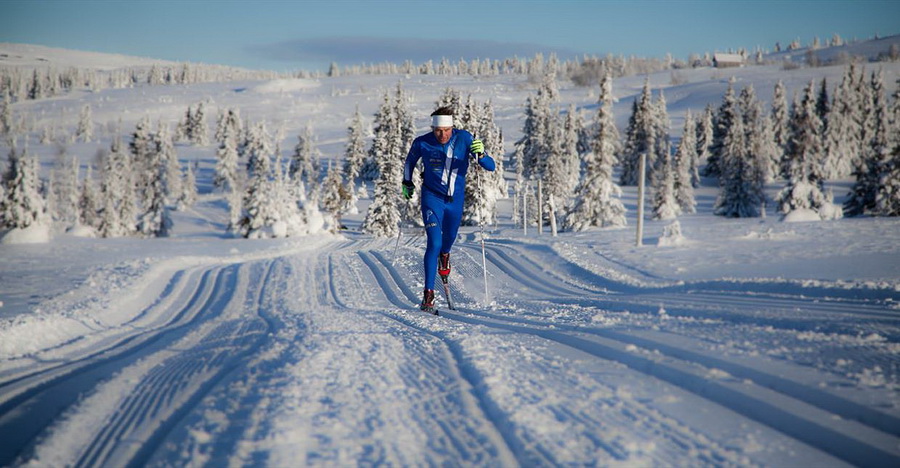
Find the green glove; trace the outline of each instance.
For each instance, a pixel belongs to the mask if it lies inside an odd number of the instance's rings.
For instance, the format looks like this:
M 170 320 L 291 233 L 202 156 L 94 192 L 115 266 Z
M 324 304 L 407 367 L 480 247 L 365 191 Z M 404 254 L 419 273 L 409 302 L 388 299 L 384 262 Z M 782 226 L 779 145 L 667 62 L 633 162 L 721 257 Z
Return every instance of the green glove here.
M 483 142 L 479 139 L 475 139 L 472 143 L 469 149 L 471 153 L 481 156 L 484 152 L 484 146 Z
M 410 181 L 402 181 L 402 195 L 404 199 L 408 200 L 412 198 L 414 193 L 415 185 Z

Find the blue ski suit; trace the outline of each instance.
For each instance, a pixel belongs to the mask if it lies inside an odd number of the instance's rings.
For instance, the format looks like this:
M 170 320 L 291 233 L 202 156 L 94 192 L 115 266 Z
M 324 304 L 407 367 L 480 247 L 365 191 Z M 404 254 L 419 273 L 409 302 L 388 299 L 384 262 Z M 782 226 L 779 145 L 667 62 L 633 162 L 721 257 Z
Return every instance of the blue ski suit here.
M 405 183 L 412 182 L 413 171 L 420 158 L 423 163 L 423 180 L 421 194 L 421 208 L 427 236 L 427 244 L 424 259 L 425 281 L 425 289 L 434 289 L 437 266 L 439 253 L 449 253 L 458 232 L 462 216 L 465 193 L 465 177 L 468 170 L 470 158 L 476 159 L 475 155 L 470 153 L 469 149 L 473 141 L 473 136 L 467 131 L 453 128 L 451 137 L 446 144 L 440 144 L 433 132 L 417 137 L 412 144 L 405 162 L 403 177 Z M 478 164 L 486 170 L 495 171 L 495 161 L 485 153 L 482 158 L 477 158 Z

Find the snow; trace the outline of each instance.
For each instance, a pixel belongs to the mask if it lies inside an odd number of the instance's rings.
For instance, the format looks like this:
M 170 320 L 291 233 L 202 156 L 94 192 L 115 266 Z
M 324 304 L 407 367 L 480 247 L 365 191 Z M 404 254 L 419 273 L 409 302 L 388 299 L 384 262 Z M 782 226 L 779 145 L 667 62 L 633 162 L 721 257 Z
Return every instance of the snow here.
M 734 220 L 712 215 L 718 187 L 709 179 L 696 192 L 697 212 L 666 221 L 645 220 L 643 247 L 635 247 L 636 189 L 622 187 L 627 226 L 540 235 L 533 226 L 526 235 L 511 222 L 512 199 L 499 202 L 499 226 L 489 227 L 484 246 L 489 295 L 484 293 L 480 229 L 463 226 L 452 254 L 452 290 L 459 309 L 434 318 L 414 308 L 421 295 L 424 236 L 405 228 L 399 238 L 378 239 L 359 232 L 373 186 L 362 187 L 359 210 L 341 218 L 348 231 L 276 239 L 240 240 L 226 233 L 229 215 L 224 196 L 211 190 L 216 147 L 179 144 L 175 148 L 181 162 L 199 162 L 197 204 L 172 214 L 173 229 L 165 239 L 99 238 L 78 229 L 43 239 L 38 233 L 6 233 L 0 252 L 0 464 L 39 466 L 88 465 L 404 465 L 553 466 L 560 465 L 793 466 L 898 465 L 900 450 L 900 218 L 829 218 L 797 209 L 788 215 Z M 152 87 L 72 93 L 46 100 L 15 103 L 14 113 L 73 133 L 84 105 L 90 105 L 96 126 L 94 143 L 68 143 L 65 151 L 87 165 L 100 148 L 108 148 L 116 123 L 127 133 L 145 116 L 177 123 L 189 106 L 203 101 L 209 117 L 221 109 L 238 108 L 244 120 L 265 121 L 285 149 L 311 124 L 324 160 L 340 162 L 355 107 L 370 123 L 384 93 L 402 83 L 419 131 L 425 133 L 434 101 L 448 85 L 483 102 L 491 98 L 507 143 L 520 138 L 525 99 L 535 90 L 524 76 L 458 77 L 389 75 Z M 754 87 L 765 100 L 779 78 L 794 93 L 815 77 L 838 83 L 843 67 L 785 70 L 779 65 L 724 70 L 683 70 L 676 85 L 669 71 L 648 76 L 653 90 L 664 88 L 675 135 L 688 108 L 697 116 L 708 102 L 718 103 L 731 76 Z M 615 117 L 621 130 L 645 76 L 615 79 Z M 560 84 L 561 107 L 575 104 L 593 119 L 597 90 Z M 32 137 L 28 152 L 39 158 L 45 175 L 58 153 L 57 145 L 41 145 Z M 893 91 L 900 73 L 900 63 L 880 64 Z M 828 182 L 840 205 L 852 181 Z M 765 187 L 769 201 L 782 189 L 783 181 Z M 43 240 L 39 244 L 6 242 L 8 237 Z
M 260 94 L 280 94 L 318 87 L 320 83 L 316 81 L 307 79 L 278 79 L 265 82 L 247 89 L 247 91 Z
M 50 241 L 51 237 L 50 230 L 50 225 L 37 223 L 25 228 L 19 228 L 10 230 L 0 237 L 0 244 L 8 245 L 17 244 L 32 244 L 45 243 Z

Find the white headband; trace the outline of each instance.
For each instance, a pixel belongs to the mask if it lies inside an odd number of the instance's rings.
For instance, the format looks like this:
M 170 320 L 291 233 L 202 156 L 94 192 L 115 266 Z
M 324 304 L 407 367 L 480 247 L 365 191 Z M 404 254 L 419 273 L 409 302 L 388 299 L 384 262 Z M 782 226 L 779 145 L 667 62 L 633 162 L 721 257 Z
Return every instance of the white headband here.
M 432 118 L 432 127 L 453 127 L 453 117 L 449 115 L 433 115 Z

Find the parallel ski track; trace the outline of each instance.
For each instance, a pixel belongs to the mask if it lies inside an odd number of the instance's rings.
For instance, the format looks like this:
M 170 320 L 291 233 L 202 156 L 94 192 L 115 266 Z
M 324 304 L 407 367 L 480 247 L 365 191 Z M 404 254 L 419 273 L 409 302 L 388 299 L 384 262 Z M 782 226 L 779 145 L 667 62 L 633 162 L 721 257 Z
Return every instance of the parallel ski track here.
M 629 419 L 628 424 L 643 424 L 649 430 L 687 450 L 697 449 L 702 455 L 704 462 L 712 464 L 736 463 L 729 451 L 720 447 L 710 446 L 709 441 L 699 442 L 695 436 L 684 434 L 691 431 L 682 425 L 644 406 L 632 406 L 623 412 Z M 410 307 L 403 302 L 402 295 L 413 301 L 415 296 L 397 271 L 383 255 L 375 250 L 359 254 L 364 263 L 368 266 L 386 298 L 399 307 Z M 507 446 L 514 448 L 520 464 L 527 466 L 552 466 L 559 463 L 551 453 L 545 453 L 545 449 L 534 445 L 534 441 L 516 440 L 512 435 L 501 432 L 507 440 Z M 442 314 L 455 321 L 480 324 L 490 328 L 527 334 L 547 338 L 532 330 L 518 330 L 485 321 L 472 320 L 456 313 L 442 311 Z M 598 420 L 584 413 L 576 414 L 562 407 L 558 409 L 560 416 L 594 427 L 600 427 L 610 422 Z M 504 412 L 484 394 L 482 403 L 492 417 L 501 422 L 500 426 L 511 427 L 512 423 L 508 421 Z M 601 440 L 595 440 L 599 446 L 604 448 L 613 459 L 625 460 L 623 448 L 610 445 Z M 454 341 L 440 335 L 435 335 L 453 349 L 458 361 L 462 359 L 462 351 Z M 584 350 L 559 339 L 550 341 L 556 341 L 565 346 Z M 421 329 L 415 325 L 402 320 L 406 324 Z M 657 460 L 662 463 L 672 460 Z M 425 333 L 436 334 L 424 329 Z M 401 296 L 397 294 L 396 289 L 400 290 Z
M 474 370 L 462 365 L 463 360 L 462 351 L 457 343 L 433 331 L 399 315 L 378 311 L 383 316 L 435 339 L 444 344 L 457 370 L 457 374 L 471 390 L 469 392 L 482 413 L 490 416 L 482 422 L 488 427 L 493 427 L 494 432 L 502 438 L 503 446 L 492 448 L 500 454 L 506 453 L 511 457 L 517 457 L 521 452 L 516 443 L 501 427 L 509 425 L 493 401 L 480 391 L 475 390 L 483 387 L 482 379 Z M 411 309 L 416 300 L 415 294 L 399 277 L 396 271 L 382 254 L 376 251 L 361 251 L 357 252 L 358 256 L 367 267 L 379 286 L 385 298 L 393 305 L 404 310 Z M 453 433 L 457 431 L 447 426 L 444 430 L 453 440 Z M 333 282 L 330 288 L 335 299 L 338 297 Z M 346 308 L 346 304 L 336 301 L 340 306 Z M 439 321 L 439 317 L 428 316 Z M 395 291 L 400 289 L 400 295 Z M 499 425 L 498 420 L 503 421 Z
M 271 327 L 271 321 L 261 314 L 263 308 L 261 302 L 275 263 L 269 261 L 260 283 L 250 287 L 258 289 L 255 314 L 239 321 L 229 320 L 220 323 L 193 348 L 172 350 L 179 353 L 162 362 L 140 381 L 135 390 L 123 403 L 112 419 L 105 424 L 103 430 L 77 461 L 76 466 L 141 466 L 156 451 L 167 435 L 188 412 L 192 409 L 233 370 L 242 364 L 261 344 Z M 227 303 L 235 298 L 238 282 L 235 277 L 233 282 L 223 289 L 213 289 L 217 295 L 201 307 L 206 319 L 213 319 L 220 314 Z M 240 265 L 244 269 L 255 265 Z M 194 330 L 200 324 L 194 323 Z
M 444 313 L 448 318 L 541 337 L 588 353 L 603 359 L 619 362 L 637 371 L 667 382 L 723 406 L 827 453 L 857 465 L 876 463 L 900 464 L 900 455 L 896 449 L 896 439 L 900 434 L 900 419 L 823 391 L 741 365 L 623 333 L 600 329 L 572 328 L 569 334 L 547 329 L 546 323 L 516 319 L 460 308 L 471 315 Z M 559 278 L 529 278 L 526 271 L 539 271 L 533 262 L 519 263 L 510 254 L 499 254 L 487 256 L 494 267 L 527 288 L 532 288 L 552 297 L 563 298 L 579 295 L 585 297 L 586 291 L 579 292 Z M 741 385 L 715 381 L 691 372 L 690 367 L 678 362 L 725 370 L 735 377 L 750 380 Z M 770 300 L 769 307 L 810 310 L 810 299 L 802 302 L 779 298 Z M 847 304 L 837 305 L 819 302 L 811 309 L 825 313 L 854 314 Z M 666 362 L 643 357 L 624 349 L 629 345 L 655 350 L 666 356 Z M 833 430 L 827 419 L 831 413 L 851 421 L 848 429 Z M 731 300 L 731 306 L 756 307 L 758 298 L 738 295 Z M 684 296 L 674 293 L 646 296 L 651 301 L 671 302 L 673 296 Z M 681 302 L 683 307 L 696 307 L 691 300 L 701 295 L 692 292 Z M 609 297 L 594 294 L 581 302 L 605 302 Z M 793 411 L 795 406 L 817 408 L 813 410 Z M 708 301 L 722 300 L 718 291 Z M 389 263 L 382 262 L 385 268 L 395 274 Z M 492 254 L 501 251 L 499 247 L 490 247 Z M 626 304 L 636 298 L 621 297 Z M 866 433 L 857 436 L 852 429 Z M 791 402 L 773 404 L 781 400 Z
M 199 348 L 175 351 L 171 346 L 205 323 L 213 320 L 234 297 L 241 264 L 175 273 L 159 299 L 102 343 L 99 350 L 62 364 L 50 362 L 38 367 L 37 371 L 16 377 L 0 384 L 0 394 L 12 395 L 0 403 L 0 437 L 4 441 L 0 450 L 0 465 L 9 465 L 17 459 L 23 461 L 34 448 L 40 434 L 55 418 L 102 382 L 112 377 L 126 367 L 159 352 L 175 353 L 144 378 L 124 403 L 74 462 L 74 466 L 114 465 L 119 466 L 141 465 L 156 449 L 170 429 L 188 411 L 252 350 L 270 327 L 269 320 L 250 319 L 237 323 L 229 321 L 216 325 Z M 152 325 L 136 326 L 146 315 Z
M 161 349 L 185 333 L 198 318 L 198 314 L 203 310 L 202 305 L 208 303 L 213 292 L 234 280 L 231 268 L 220 268 L 203 272 L 199 280 L 190 275 L 187 284 L 195 284 L 192 291 L 183 290 L 178 296 L 186 301 L 185 306 L 170 316 L 168 321 L 150 329 L 129 329 L 106 347 L 98 351 L 62 364 L 46 367 L 34 373 L 16 378 L 0 385 L 0 391 L 14 396 L 5 399 L 0 408 L 0 440 L 4 441 L 0 450 L 0 465 L 9 464 L 20 454 L 32 448 L 35 437 L 58 415 L 101 381 L 143 356 L 147 349 Z M 149 309 L 155 309 L 164 300 L 155 302 Z M 170 292 L 175 288 L 165 288 Z

